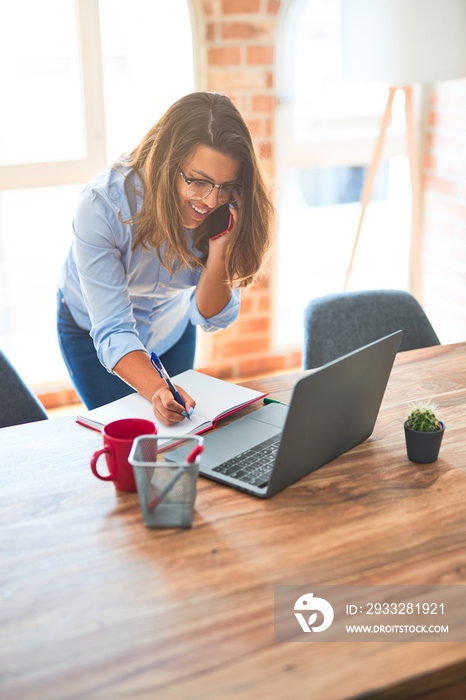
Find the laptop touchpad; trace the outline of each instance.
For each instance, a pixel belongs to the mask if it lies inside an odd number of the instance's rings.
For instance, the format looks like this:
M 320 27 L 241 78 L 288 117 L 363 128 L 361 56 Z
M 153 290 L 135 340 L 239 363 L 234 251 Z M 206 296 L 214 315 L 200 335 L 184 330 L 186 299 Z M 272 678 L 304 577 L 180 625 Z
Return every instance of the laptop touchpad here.
M 213 468 L 244 451 L 253 448 L 259 443 L 280 434 L 281 430 L 275 425 L 254 420 L 249 415 L 204 436 L 205 448 L 200 464 L 200 473 L 204 472 Z

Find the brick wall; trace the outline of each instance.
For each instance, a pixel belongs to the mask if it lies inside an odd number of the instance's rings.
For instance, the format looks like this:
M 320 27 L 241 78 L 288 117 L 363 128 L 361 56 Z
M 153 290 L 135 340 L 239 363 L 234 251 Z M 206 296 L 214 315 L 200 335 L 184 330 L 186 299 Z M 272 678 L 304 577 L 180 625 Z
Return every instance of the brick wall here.
M 423 271 L 424 305 L 436 329 L 441 341 L 445 343 L 466 340 L 466 79 L 439 84 L 431 91 L 428 108 L 423 165 Z
M 191 0 L 191 8 L 193 12 L 198 88 L 225 93 L 232 99 L 248 123 L 257 145 L 267 173 L 272 179 L 274 174 L 275 53 L 277 21 L 282 0 Z M 273 348 L 273 274 L 264 275 L 254 287 L 243 290 L 240 317 L 229 329 L 201 339 L 202 363 L 198 368 L 224 378 L 246 377 L 265 372 L 269 373 L 301 367 L 301 352 L 277 353 Z

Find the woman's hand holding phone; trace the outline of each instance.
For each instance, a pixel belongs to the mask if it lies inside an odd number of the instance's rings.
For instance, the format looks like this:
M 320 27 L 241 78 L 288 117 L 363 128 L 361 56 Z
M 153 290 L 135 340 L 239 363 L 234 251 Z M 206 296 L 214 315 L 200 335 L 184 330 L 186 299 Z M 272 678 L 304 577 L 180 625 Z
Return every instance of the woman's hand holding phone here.
M 213 217 L 211 221 L 209 247 L 207 259 L 196 288 L 196 299 L 199 311 L 206 318 L 210 318 L 219 313 L 230 302 L 232 291 L 232 285 L 229 280 L 226 265 L 227 248 L 235 233 L 234 230 L 238 220 L 238 214 L 237 201 L 232 208 L 229 203 L 217 208 L 209 217 Z
M 226 236 L 233 228 L 236 222 L 238 214 L 237 202 L 232 202 L 218 208 L 211 216 L 215 216 L 215 220 L 213 222 L 213 232 L 210 238 L 210 243 Z

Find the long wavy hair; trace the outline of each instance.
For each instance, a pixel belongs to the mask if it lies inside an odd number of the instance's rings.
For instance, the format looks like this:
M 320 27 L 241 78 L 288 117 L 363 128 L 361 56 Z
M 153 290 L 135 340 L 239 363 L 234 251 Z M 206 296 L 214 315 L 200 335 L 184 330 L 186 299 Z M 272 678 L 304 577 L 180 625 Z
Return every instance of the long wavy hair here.
M 230 283 L 245 287 L 251 283 L 263 264 L 270 246 L 274 229 L 275 212 L 261 166 L 248 128 L 240 113 L 229 98 L 218 93 L 196 92 L 185 96 L 173 104 L 129 156 L 129 164 L 136 172 L 143 186 L 142 208 L 127 223 L 137 223 L 137 231 L 134 246 L 154 246 L 162 265 L 172 274 L 176 265 L 180 268 L 204 266 L 207 258 L 211 220 L 209 216 L 194 232 L 193 244 L 200 256 L 190 251 L 184 230 L 176 189 L 176 180 L 179 176 L 178 169 L 183 161 L 193 155 L 197 147 L 202 144 L 241 162 L 241 205 L 238 212 L 238 225 L 229 242 L 226 253 L 226 268 Z

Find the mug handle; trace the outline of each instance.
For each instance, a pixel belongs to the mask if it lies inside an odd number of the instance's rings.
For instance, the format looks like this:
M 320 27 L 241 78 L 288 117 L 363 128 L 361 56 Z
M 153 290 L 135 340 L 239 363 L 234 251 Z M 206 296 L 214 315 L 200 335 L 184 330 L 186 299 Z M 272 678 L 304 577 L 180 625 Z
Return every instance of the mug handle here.
M 111 474 L 107 476 L 103 476 L 98 473 L 97 468 L 97 461 L 99 457 L 103 454 L 110 454 L 111 450 L 107 448 L 103 448 L 96 451 L 93 456 L 90 463 L 91 469 L 94 475 L 98 478 L 104 481 L 114 481 L 115 477 Z

